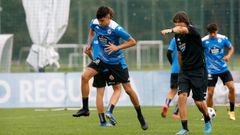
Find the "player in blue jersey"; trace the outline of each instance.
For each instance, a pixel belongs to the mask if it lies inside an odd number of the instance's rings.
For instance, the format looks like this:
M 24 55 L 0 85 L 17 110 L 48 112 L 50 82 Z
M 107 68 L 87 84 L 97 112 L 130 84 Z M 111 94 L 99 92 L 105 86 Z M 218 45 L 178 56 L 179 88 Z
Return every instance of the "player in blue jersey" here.
M 114 116 L 113 117 L 113 112 L 114 108 L 118 101 L 120 97 L 121 93 L 121 87 L 119 83 L 115 83 L 113 78 L 110 83 L 110 81 L 106 78 L 111 78 L 111 74 L 108 71 L 110 70 L 106 69 L 107 70 L 94 76 L 93 87 L 97 87 L 96 104 L 99 118 L 100 122 L 100 126 L 111 126 L 116 124 L 117 122 Z M 103 100 L 106 83 L 109 85 L 112 85 L 114 91 L 110 99 L 109 105 L 107 109 L 106 116 L 109 120 L 111 124 L 107 123 L 105 118 L 104 111 L 104 107 Z M 84 52 L 93 60 L 97 59 L 99 51 L 99 44 L 97 36 L 95 35 L 92 42 L 92 45 L 93 55 L 91 50 L 90 52 L 86 50 Z M 114 12 L 110 7 L 109 7 L 111 10 L 110 15 L 111 19 L 112 19 Z
M 189 130 L 188 128 L 187 107 L 187 97 L 191 90 L 193 94 L 192 98 L 201 113 L 203 114 L 205 123 L 204 132 L 207 133 L 212 133 L 212 126 L 210 118 L 208 114 L 207 107 L 206 103 L 204 102 L 205 98 L 205 93 L 207 89 L 207 71 L 205 67 L 205 63 L 204 50 L 203 45 L 202 47 L 201 37 L 199 33 L 194 26 L 191 25 L 187 13 L 183 11 L 178 11 L 172 19 L 175 25 L 176 26 L 170 29 L 165 29 L 160 32 L 165 35 L 169 33 L 174 33 L 174 35 L 178 51 L 178 60 L 180 68 L 178 79 L 179 88 L 178 91 L 179 98 L 178 99 L 178 103 L 181 121 L 182 127 L 180 131 L 175 134 L 179 135 L 183 135 L 188 134 Z
M 137 113 L 137 117 L 141 125 L 141 128 L 144 130 L 148 129 L 148 125 L 145 121 L 141 111 L 140 104 L 137 96 L 130 83 L 128 70 L 127 65 L 124 65 L 124 54 L 122 49 L 125 49 L 134 46 L 136 43 L 135 39 L 120 26 L 114 21 L 110 19 L 110 11 L 108 7 L 102 6 L 98 8 L 96 15 L 96 19 L 93 19 L 90 25 L 88 44 L 88 50 L 90 50 L 92 40 L 95 34 L 98 38 L 100 51 L 99 50 L 98 58 L 89 64 L 87 68 L 83 72 L 81 80 L 82 80 L 81 87 L 82 92 L 83 108 L 79 110 L 76 114 L 78 116 L 88 116 L 89 114 L 88 100 L 89 92 L 89 87 L 88 83 L 91 78 L 97 74 L 102 72 L 107 68 L 112 75 L 112 79 L 119 83 L 122 83 L 124 89 L 129 96 L 134 106 Z M 120 44 L 120 37 L 127 42 Z
M 213 101 L 214 89 L 218 79 L 218 76 L 228 88 L 229 89 L 229 93 L 230 111 L 228 112 L 230 120 L 235 120 L 235 115 L 234 111 L 235 103 L 235 91 L 233 78 L 231 72 L 230 72 L 226 63 L 227 62 L 229 61 L 234 52 L 234 49 L 229 40 L 226 36 L 219 34 L 218 33 L 218 28 L 217 24 L 213 23 L 207 26 L 208 35 L 202 38 L 202 42 L 205 49 L 206 60 L 208 72 L 208 92 L 207 103 L 208 107 L 213 107 Z M 225 56 L 224 54 L 224 48 L 228 48 L 228 52 Z
M 166 117 L 168 110 L 170 104 L 175 95 L 176 95 L 178 86 L 178 75 L 179 71 L 178 56 L 177 58 L 178 54 L 175 38 L 173 38 L 170 43 L 168 49 L 167 53 L 167 57 L 171 65 L 171 71 L 170 84 L 170 88 L 171 88 L 169 92 L 168 93 L 167 97 L 165 101 L 165 105 L 163 106 L 161 115 L 164 119 Z M 172 116 L 174 118 L 179 118 L 179 116 L 178 114 L 179 110 L 178 105 L 176 105 L 175 110 Z

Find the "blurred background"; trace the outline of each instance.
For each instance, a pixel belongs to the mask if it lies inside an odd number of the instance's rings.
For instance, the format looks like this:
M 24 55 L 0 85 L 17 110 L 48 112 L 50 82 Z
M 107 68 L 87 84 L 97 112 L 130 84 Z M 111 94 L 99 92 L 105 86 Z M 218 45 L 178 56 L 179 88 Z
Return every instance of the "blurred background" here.
M 187 12 L 192 22 L 198 29 L 202 37 L 207 34 L 205 28 L 208 23 L 216 22 L 220 28 L 219 33 L 228 36 L 235 48 L 235 53 L 228 65 L 233 70 L 240 70 L 240 65 L 239 61 L 240 55 L 239 45 L 240 35 L 240 0 L 71 0 L 68 26 L 66 31 L 56 47 L 56 49 L 59 53 L 60 57 L 60 63 L 61 67 L 58 69 L 50 67 L 46 67 L 46 72 L 77 72 L 82 71 L 84 58 L 82 49 L 84 44 L 86 44 L 89 25 L 90 20 L 94 18 L 97 8 L 101 5 L 110 6 L 116 11 L 113 19 L 126 29 L 138 42 L 141 46 L 140 53 L 137 53 L 137 47 L 126 50 L 126 57 L 130 70 L 167 70 L 171 68 L 166 57 L 166 51 L 169 43 L 173 35 L 171 35 L 164 37 L 159 33 L 161 29 L 173 27 L 172 16 L 178 11 L 183 10 Z M 0 34 L 13 34 L 13 41 L 12 54 L 9 72 L 34 72 L 26 62 L 27 55 L 32 44 L 27 27 L 24 9 L 22 4 L 22 0 L 0 0 Z M 149 42 L 140 42 L 143 40 L 147 40 Z M 1 68 L 5 63 L 1 63 Z

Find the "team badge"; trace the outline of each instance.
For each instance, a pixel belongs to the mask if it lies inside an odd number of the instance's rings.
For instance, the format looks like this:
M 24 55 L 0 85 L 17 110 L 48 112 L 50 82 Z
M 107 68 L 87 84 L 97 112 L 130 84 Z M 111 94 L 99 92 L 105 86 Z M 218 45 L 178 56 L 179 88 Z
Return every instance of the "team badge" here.
M 221 43 L 222 41 L 222 39 L 218 39 L 218 42 Z
M 110 30 L 109 28 L 107 31 L 108 34 L 111 34 L 112 32 L 111 28 Z

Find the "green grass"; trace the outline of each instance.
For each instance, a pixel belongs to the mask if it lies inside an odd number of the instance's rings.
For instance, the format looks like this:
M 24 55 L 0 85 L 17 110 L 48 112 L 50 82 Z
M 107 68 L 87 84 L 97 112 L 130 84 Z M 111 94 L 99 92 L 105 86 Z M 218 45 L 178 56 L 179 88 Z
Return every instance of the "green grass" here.
M 172 119 L 169 115 L 166 119 L 161 118 L 160 113 L 160 107 L 143 107 L 143 113 L 148 123 L 150 128 L 144 132 L 140 127 L 140 125 L 137 120 L 135 110 L 131 107 L 116 107 L 115 111 L 114 113 L 118 121 L 117 126 L 110 128 L 100 127 L 98 117 L 96 110 L 91 110 L 91 115 L 88 117 L 75 118 L 70 115 L 76 111 L 34 111 L 34 109 L 0 109 L 0 135 L 174 135 L 181 127 L 180 120 Z M 236 108 L 236 120 L 234 121 L 229 120 L 226 111 L 226 107 L 217 107 L 217 116 L 213 122 L 213 131 L 210 135 L 235 135 L 239 134 L 240 124 L 240 115 L 239 108 Z M 201 115 L 196 107 L 188 107 L 189 115 L 189 123 L 190 135 L 203 135 L 203 121 L 201 121 Z M 173 110 L 172 108 L 169 110 L 170 114 Z

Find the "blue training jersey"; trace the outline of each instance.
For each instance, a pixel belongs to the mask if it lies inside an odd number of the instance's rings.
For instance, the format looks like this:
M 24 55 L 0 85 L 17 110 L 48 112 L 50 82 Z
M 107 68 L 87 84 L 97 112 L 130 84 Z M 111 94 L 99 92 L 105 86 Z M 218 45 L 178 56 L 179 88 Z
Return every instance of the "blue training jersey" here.
M 125 60 L 124 59 L 124 55 L 123 50 L 119 50 L 110 54 L 105 50 L 108 46 L 108 42 L 110 42 L 115 45 L 120 45 L 120 38 L 127 40 L 131 37 L 130 34 L 125 31 L 122 27 L 118 25 L 115 21 L 111 20 L 109 25 L 105 27 L 102 27 L 99 23 L 97 19 L 93 19 L 90 24 L 90 28 L 94 31 L 95 31 L 95 35 L 98 37 L 99 49 L 98 58 L 102 60 L 104 62 L 108 64 L 118 64 Z M 103 37 L 105 38 L 102 38 Z
M 99 56 L 100 49 L 99 45 L 100 47 L 97 35 L 95 34 L 92 41 L 93 56 L 93 60 L 97 59 Z M 120 63 L 121 63 L 123 69 L 127 68 L 127 65 L 125 59 L 122 58 L 119 62 Z
M 96 35 L 95 34 L 92 40 L 92 44 L 93 54 L 93 60 L 97 59 L 98 58 L 99 50 L 100 50 L 99 47 L 99 43 L 98 39 Z
M 202 38 L 202 43 L 205 50 L 206 62 L 207 67 L 209 75 L 210 74 L 217 74 L 222 73 L 228 70 L 229 70 L 227 65 L 225 61 L 223 60 L 224 54 L 224 47 L 230 48 L 231 44 L 231 43 L 227 37 L 223 35 L 219 34 L 217 34 L 216 38 L 210 38 L 209 35 L 206 36 Z
M 171 73 L 179 73 L 179 69 L 178 56 L 178 52 L 176 44 L 176 42 L 175 38 L 173 38 L 170 43 L 168 49 L 169 50 L 173 51 L 173 59 L 171 69 Z

